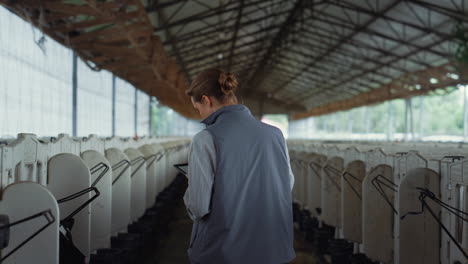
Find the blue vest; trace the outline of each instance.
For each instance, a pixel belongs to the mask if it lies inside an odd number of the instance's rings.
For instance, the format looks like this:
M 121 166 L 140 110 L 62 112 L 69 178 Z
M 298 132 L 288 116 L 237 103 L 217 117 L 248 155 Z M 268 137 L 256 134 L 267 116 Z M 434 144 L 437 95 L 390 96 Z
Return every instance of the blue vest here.
M 191 263 L 196 264 L 277 264 L 289 262 L 295 257 L 293 245 L 293 232 L 292 197 L 290 189 L 289 162 L 287 158 L 284 137 L 279 129 L 256 120 L 245 105 L 229 105 L 218 110 L 202 121 L 213 137 L 216 150 L 216 170 L 210 210 L 209 214 L 194 223 L 190 247 L 188 251 Z

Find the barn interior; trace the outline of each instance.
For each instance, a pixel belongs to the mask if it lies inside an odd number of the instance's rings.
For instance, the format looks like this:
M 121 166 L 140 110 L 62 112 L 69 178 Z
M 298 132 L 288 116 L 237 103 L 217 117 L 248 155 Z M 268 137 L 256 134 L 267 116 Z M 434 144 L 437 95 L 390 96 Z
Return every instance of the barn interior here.
M 188 263 L 187 252 L 192 224 L 182 200 L 187 184 L 185 176 L 173 164 L 186 164 L 192 137 L 205 128 L 186 91 L 199 72 L 214 68 L 234 73 L 239 81 L 238 99 L 258 120 L 280 128 L 287 141 L 292 169 L 296 180 L 293 188 L 296 257 L 291 264 L 334 263 L 468 263 L 468 136 L 468 0 L 21 0 L 0 0 L 0 263 L 83 263 L 106 264 L 141 263 Z

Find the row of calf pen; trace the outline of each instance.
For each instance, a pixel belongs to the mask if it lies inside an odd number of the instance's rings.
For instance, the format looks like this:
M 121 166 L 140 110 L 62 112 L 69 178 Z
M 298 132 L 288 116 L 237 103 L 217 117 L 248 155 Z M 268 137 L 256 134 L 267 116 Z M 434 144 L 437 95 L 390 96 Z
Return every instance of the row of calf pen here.
M 293 194 L 295 202 L 294 207 L 295 220 L 306 235 L 306 239 L 312 241 L 319 254 L 328 255 L 333 263 L 384 263 L 419 264 L 444 263 L 449 264 L 468 263 L 468 191 L 468 150 L 465 145 L 420 143 L 416 144 L 391 143 L 324 142 L 305 140 L 288 140 L 290 153 L 291 165 L 296 178 Z
M 158 237 L 163 235 L 166 231 L 174 201 L 180 200 L 185 188 L 185 178 L 178 174 L 173 164 L 187 162 L 187 150 L 191 140 L 183 138 L 142 138 L 138 140 L 115 137 L 103 139 L 94 135 L 84 138 L 72 138 L 65 134 L 61 134 L 53 138 L 38 138 L 32 134 L 19 134 L 17 138 L 1 142 L 0 148 L 1 158 L 0 243 L 1 254 L 0 263 L 42 263 L 46 264 L 63 263 L 69 264 L 78 263 L 114 264 L 119 263 L 140 263 L 145 254 L 155 249 Z

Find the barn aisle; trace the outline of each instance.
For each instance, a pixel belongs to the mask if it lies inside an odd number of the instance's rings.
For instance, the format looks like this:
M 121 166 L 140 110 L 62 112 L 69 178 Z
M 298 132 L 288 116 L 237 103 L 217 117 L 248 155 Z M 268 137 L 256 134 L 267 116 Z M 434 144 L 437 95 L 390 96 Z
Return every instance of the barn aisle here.
M 146 263 L 148 264 L 188 264 L 187 250 L 191 232 L 192 225 L 192 221 L 187 215 L 183 201 L 180 201 L 175 212 L 173 221 L 170 225 L 170 232 L 169 236 L 160 242 L 160 246 L 156 255 L 153 259 Z
M 177 207 L 173 221 L 170 226 L 171 232 L 169 236 L 161 242 L 160 247 L 156 255 L 152 259 L 148 260 L 147 264 L 188 264 L 187 251 L 189 238 L 190 238 L 192 223 L 191 219 L 187 215 L 183 202 L 181 200 Z M 289 264 L 316 264 L 320 263 L 318 257 L 312 254 L 313 250 L 310 244 L 305 242 L 303 237 L 300 233 L 296 233 L 295 237 L 296 259 Z

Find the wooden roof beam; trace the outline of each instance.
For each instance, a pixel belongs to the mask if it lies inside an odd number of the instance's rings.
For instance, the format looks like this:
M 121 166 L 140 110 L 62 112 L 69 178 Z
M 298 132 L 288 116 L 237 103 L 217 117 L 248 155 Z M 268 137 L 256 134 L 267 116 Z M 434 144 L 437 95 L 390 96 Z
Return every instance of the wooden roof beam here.
M 296 84 L 299 84 L 300 91 L 301 90 L 307 89 L 307 87 L 312 87 L 318 83 L 322 83 L 324 79 L 317 79 L 316 77 L 320 76 L 324 76 L 322 75 L 315 74 L 312 76 L 308 76 L 305 78 L 295 80 Z M 284 68 L 284 65 L 277 65 L 275 69 L 275 74 L 278 75 L 283 74 L 285 78 L 286 77 L 290 77 L 296 73 L 292 71 L 288 68 Z M 357 93 L 363 92 L 364 91 L 359 88 L 357 88 L 353 86 L 351 88 L 355 91 L 353 95 Z M 355 84 L 364 84 L 360 82 Z M 368 87 L 368 84 L 366 84 L 365 87 Z M 281 98 L 286 98 L 283 96 L 281 96 Z
M 293 7 L 289 11 L 288 17 L 284 21 L 281 27 L 271 42 L 271 43 L 261 61 L 257 65 L 256 69 L 246 83 L 249 89 L 245 90 L 247 95 L 251 92 L 254 87 L 258 87 L 265 77 L 267 72 L 264 67 L 274 54 L 283 41 L 287 39 L 292 27 L 296 24 L 298 17 L 303 11 L 303 0 L 296 0 Z
M 211 35 L 216 33 L 220 33 L 218 29 L 214 29 L 213 30 L 211 26 L 207 26 L 209 27 L 202 29 L 179 36 L 175 36 L 176 40 L 180 42 L 182 42 L 190 40 L 201 39 L 205 39 Z M 277 13 L 273 15 L 267 15 L 259 17 L 254 19 L 246 20 L 245 22 L 241 22 L 239 26 L 242 27 L 248 26 L 270 18 L 281 16 L 288 13 L 287 9 L 286 11 L 282 11 Z M 169 44 L 170 39 L 164 42 L 164 45 Z M 209 31 L 203 32 L 206 29 L 210 29 Z
M 209 54 L 194 54 L 198 56 L 186 58 L 185 62 L 188 64 L 195 62 L 198 62 L 206 59 L 207 58 L 214 58 L 213 61 L 218 61 L 217 55 L 220 54 L 225 53 L 230 51 L 225 49 L 224 50 L 220 50 L 208 53 Z M 237 50 L 244 48 L 249 47 L 261 42 L 266 39 L 267 39 L 268 41 L 269 37 L 265 37 L 263 38 L 244 43 L 237 46 Z M 240 51 L 244 53 L 249 51 Z M 254 50 L 257 51 L 259 50 Z
M 300 72 L 294 77 L 287 80 L 280 85 L 274 92 L 275 93 L 283 89 L 293 80 L 297 78 L 305 71 L 309 68 L 313 67 L 324 59 L 329 55 L 339 49 L 342 45 L 350 40 L 361 31 L 363 30 L 373 23 L 387 12 L 399 4 L 402 0 L 395 0 L 389 5 L 385 8 L 377 13 L 370 19 L 365 23 L 361 25 L 348 35 L 340 39 L 340 41 L 331 47 L 325 52 L 315 59 L 308 65 L 300 70 Z
M 355 85 L 350 85 L 351 89 L 359 93 L 365 91 L 361 89 L 363 86 L 366 91 L 373 88 L 367 82 L 366 84 L 360 81 L 358 82 L 352 84 L 361 85 L 357 87 L 353 86 Z M 321 73 L 317 71 L 311 71 L 313 72 L 308 72 L 305 74 L 309 74 L 311 73 L 315 75 L 313 76 L 317 76 L 324 77 L 321 79 L 315 79 L 315 83 L 305 84 L 302 86 L 313 85 L 316 83 L 322 84 L 322 83 L 326 82 L 327 77 L 326 76 L 323 72 Z M 275 70 L 283 71 L 288 72 L 288 76 L 286 77 L 289 77 L 295 74 L 295 72 L 293 72 L 289 69 L 283 69 L 284 65 L 277 65 Z M 318 68 L 317 70 L 328 71 L 329 73 L 329 69 Z M 365 81 L 372 82 L 376 82 L 376 80 L 365 79 L 367 80 Z M 310 76 L 306 81 L 313 79 Z M 296 82 L 301 79 L 296 79 L 295 82 Z
M 467 22 L 468 24 L 468 13 L 464 12 L 462 11 L 464 10 L 452 9 L 443 6 L 428 2 L 417 0 L 406 0 L 409 2 L 423 7 L 427 9 L 438 13 L 452 18 L 453 19 L 459 21 Z M 454 4 L 455 5 L 453 1 L 452 4 Z
M 356 68 L 354 67 L 360 68 L 359 63 L 364 62 L 369 62 L 378 65 L 382 67 L 387 67 L 400 72 L 403 73 L 407 72 L 407 70 L 403 68 L 387 64 L 380 61 L 369 56 L 363 56 L 359 54 L 354 53 L 348 50 L 341 49 L 336 51 L 335 50 L 335 54 L 341 55 L 347 57 L 351 59 L 360 60 L 359 62 L 353 64 L 348 68 Z M 298 42 L 318 50 L 325 51 L 326 51 L 326 47 L 321 46 L 310 43 Z M 317 58 L 310 54 L 304 53 L 297 50 L 289 50 L 289 52 L 297 53 L 298 54 L 300 53 L 301 55 L 311 59 Z M 423 65 L 426 66 L 427 64 Z
M 189 43 L 183 45 L 183 47 L 180 47 L 179 51 L 181 56 L 187 56 L 191 54 L 196 54 L 203 51 L 210 50 L 218 46 L 219 46 L 230 43 L 236 38 L 233 37 L 225 40 L 215 41 L 215 42 L 197 47 Z M 262 33 L 278 28 L 279 26 L 274 25 L 268 27 L 245 34 L 238 36 L 239 39 L 243 39 L 241 38 L 256 36 Z
M 382 33 L 369 28 L 365 28 L 360 32 L 370 36 L 376 36 L 386 40 L 388 40 L 408 46 L 423 50 L 427 50 L 426 51 L 443 58 L 450 56 L 452 55 L 447 53 L 442 52 L 432 49 L 426 49 L 422 46 L 418 44 L 407 41 L 403 39 L 399 39 Z M 314 20 L 324 23 L 339 27 L 341 27 L 352 30 L 356 30 L 356 26 L 349 24 L 349 22 L 339 17 L 332 14 L 326 13 L 322 19 L 320 16 L 314 17 Z M 309 25 L 313 28 L 318 27 L 315 25 Z M 333 18 L 335 20 L 330 20 L 329 18 Z M 322 31 L 327 29 L 321 28 Z
M 180 67 L 185 77 L 186 81 L 191 82 L 191 78 L 187 71 L 185 63 L 181 56 L 180 57 L 179 51 L 177 46 L 177 42 L 173 41 L 171 41 L 171 46 L 175 54 L 175 56 Z M 161 9 L 159 9 L 155 12 L 157 12 L 158 16 L 157 15 L 160 24 L 163 25 L 166 23 L 166 19 L 164 11 Z M 165 28 L 164 30 L 165 36 L 166 34 L 166 39 L 170 39 L 173 40 L 172 35 L 172 34 L 169 28 Z
M 199 69 L 207 67 L 211 65 L 220 63 L 220 60 L 217 58 L 202 62 L 201 64 L 191 65 L 189 68 L 191 72 L 194 69 Z M 233 57 L 234 56 L 241 56 L 245 55 L 249 56 L 255 54 L 259 54 L 257 53 L 262 52 L 263 48 L 260 48 L 262 47 L 251 50 L 234 53 Z
M 156 32 L 171 28 L 176 26 L 180 26 L 186 24 L 200 21 L 201 20 L 206 19 L 222 14 L 239 10 L 240 7 L 245 8 L 252 6 L 256 4 L 266 2 L 266 0 L 259 0 L 255 1 L 246 3 L 242 3 L 233 7 L 229 7 L 238 2 L 231 1 L 226 4 L 209 9 L 182 19 L 181 19 L 169 24 L 163 24 L 159 27 L 155 29 Z
M 159 10 L 162 9 L 186 2 L 190 1 L 188 0 L 169 0 L 165 2 L 155 1 L 150 0 L 148 5 L 145 9 L 146 13 L 155 12 Z
M 325 83 L 338 82 L 340 78 L 330 78 L 331 76 L 329 75 L 333 74 L 336 76 L 347 76 L 345 75 L 349 72 L 348 71 L 342 72 L 344 71 L 340 72 L 334 71 L 328 68 L 322 67 L 315 67 L 313 68 L 320 71 L 318 71 L 310 70 L 304 73 L 304 76 L 311 74 L 322 77 L 322 79 L 318 82 L 322 85 Z M 374 83 L 380 85 L 382 85 L 386 82 L 383 82 L 377 79 L 367 78 L 364 80 L 370 83 Z M 384 78 L 390 79 L 394 79 L 389 76 L 390 75 L 383 74 Z M 286 64 L 282 63 L 278 65 L 275 67 L 282 69 L 281 67 Z M 365 85 L 366 90 L 367 89 L 371 89 L 371 85 Z M 291 70 L 292 75 L 287 77 L 290 77 L 298 72 L 292 72 Z M 299 63 L 302 65 L 307 64 L 304 62 Z M 362 92 L 362 90 L 360 89 L 356 89 L 360 92 Z M 301 79 L 295 79 L 295 81 L 299 80 Z M 362 70 L 364 69 L 362 68 L 358 68 Z M 279 56 L 284 56 L 280 54 Z M 390 77 L 385 77 L 388 76 Z
M 375 17 L 383 19 L 403 25 L 413 28 L 426 33 L 427 34 L 432 34 L 436 35 L 440 37 L 447 38 L 451 37 L 451 34 L 439 31 L 434 29 L 435 28 L 430 28 L 422 26 L 409 22 L 393 18 L 385 14 L 383 14 L 363 8 L 358 5 L 353 4 L 348 2 L 344 3 L 339 0 L 327 0 L 332 4 L 346 9 L 351 10 L 369 15 Z
M 430 66 L 428 63 L 419 61 L 409 58 L 405 58 L 400 55 L 396 54 L 392 52 L 395 48 L 399 48 L 399 46 L 396 46 L 388 50 L 367 44 L 358 40 L 353 39 L 345 44 L 356 48 L 367 50 L 372 50 L 379 53 L 383 56 L 396 57 L 407 60 L 415 64 L 426 67 Z M 303 33 L 308 36 L 312 39 L 314 39 L 313 35 L 314 36 L 319 36 L 323 38 L 327 37 L 331 38 L 331 37 L 317 31 L 312 32 L 312 31 L 305 30 Z M 318 30 L 316 29 L 323 30 L 320 28 L 315 26 L 314 30 Z M 339 40 L 335 38 L 331 39 Z M 443 58 L 447 58 L 448 56 L 447 57 L 443 57 Z
M 368 92 L 356 96 L 351 98 L 318 106 L 304 112 L 293 115 L 293 119 L 300 119 L 312 116 L 317 116 L 331 113 L 339 111 L 343 111 L 362 106 L 371 104 L 380 103 L 388 100 L 400 98 L 407 98 L 412 96 L 423 95 L 428 93 L 433 90 L 453 86 L 462 82 L 468 81 L 468 79 L 453 80 L 445 76 L 446 69 L 453 66 L 450 63 L 448 64 L 423 70 L 403 76 L 397 80 L 384 86 Z M 428 79 L 419 90 L 412 86 L 405 80 L 409 77 L 410 79 L 413 75 Z M 441 81 L 437 84 L 433 84 L 428 81 L 429 76 L 437 78 Z M 468 76 L 467 68 L 461 76 Z
M 351 81 L 355 80 L 369 73 L 372 73 L 376 71 L 375 69 L 370 69 L 370 70 L 362 72 L 356 75 L 350 77 L 342 81 L 335 85 L 339 86 Z M 301 101 L 305 101 L 318 93 L 312 93 L 314 94 L 310 94 L 304 95 L 301 99 Z M 441 43 L 447 39 L 445 39 L 443 38 L 429 45 L 428 46 L 428 47 L 432 47 L 437 45 Z M 330 89 L 330 86 L 325 86 L 321 91 L 325 90 Z M 399 59 L 397 58 L 396 58 L 389 62 L 387 63 L 392 63 Z M 409 53 L 405 54 L 405 56 L 408 56 L 412 53 L 410 51 Z M 408 73 L 406 74 L 410 74 L 412 73 Z
M 234 36 L 233 36 L 231 45 L 229 53 L 228 62 L 227 71 L 231 71 L 232 63 L 233 61 L 234 49 L 236 46 L 237 37 L 238 35 L 240 22 L 242 17 L 242 13 L 244 8 L 244 0 L 240 0 L 240 6 L 238 12 L 238 14 L 236 19 L 236 23 L 234 29 Z

